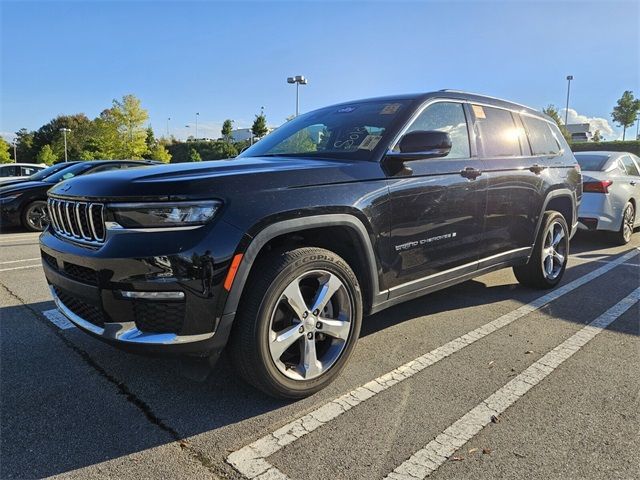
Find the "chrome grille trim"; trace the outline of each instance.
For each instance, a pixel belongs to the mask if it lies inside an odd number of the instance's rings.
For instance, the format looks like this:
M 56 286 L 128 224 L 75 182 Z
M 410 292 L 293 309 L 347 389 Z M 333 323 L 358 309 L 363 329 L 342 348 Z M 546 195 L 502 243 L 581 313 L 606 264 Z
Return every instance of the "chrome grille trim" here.
M 103 244 L 106 234 L 106 228 L 104 218 L 104 205 L 99 203 L 80 202 L 48 198 L 48 207 L 51 218 L 51 225 L 54 231 L 59 235 L 80 242 L 94 244 Z M 94 215 L 96 216 L 95 222 Z

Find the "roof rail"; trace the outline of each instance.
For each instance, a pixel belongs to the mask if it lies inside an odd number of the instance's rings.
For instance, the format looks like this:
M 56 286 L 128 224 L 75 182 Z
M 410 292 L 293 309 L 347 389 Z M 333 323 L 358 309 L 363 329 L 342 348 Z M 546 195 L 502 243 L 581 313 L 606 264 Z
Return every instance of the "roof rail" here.
M 455 89 L 442 89 L 438 92 L 445 92 L 465 94 L 483 97 L 488 98 L 494 100 L 504 101 L 504 102 L 519 106 L 527 109 L 536 111 L 536 110 L 526 105 L 496 97 L 483 94 L 480 94 L 461 90 Z

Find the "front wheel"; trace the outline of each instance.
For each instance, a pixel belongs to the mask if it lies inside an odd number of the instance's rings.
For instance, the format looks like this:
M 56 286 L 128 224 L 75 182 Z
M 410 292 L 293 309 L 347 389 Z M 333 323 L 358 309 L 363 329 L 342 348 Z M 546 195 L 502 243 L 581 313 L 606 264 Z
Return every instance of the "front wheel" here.
M 45 201 L 34 201 L 26 206 L 22 215 L 22 223 L 25 228 L 33 232 L 44 231 L 49 224 L 47 204 Z
M 362 298 L 357 278 L 347 263 L 332 251 L 318 248 L 301 248 L 293 250 L 271 253 L 259 260 L 246 284 L 230 341 L 229 350 L 232 362 L 240 374 L 247 382 L 274 397 L 295 399 L 305 397 L 322 389 L 336 378 L 352 353 L 359 335 L 362 315 Z
M 527 264 L 512 268 L 519 283 L 529 287 L 541 289 L 551 289 L 559 283 L 565 271 L 569 254 L 569 233 L 566 221 L 560 212 L 549 211 L 544 214 L 539 234 L 535 244 L 533 252 Z

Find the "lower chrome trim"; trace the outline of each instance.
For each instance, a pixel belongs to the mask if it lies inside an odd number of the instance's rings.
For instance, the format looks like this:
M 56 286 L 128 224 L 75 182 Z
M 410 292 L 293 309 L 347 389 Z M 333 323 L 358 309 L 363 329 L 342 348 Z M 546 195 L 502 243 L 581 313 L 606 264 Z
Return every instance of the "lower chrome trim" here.
M 168 345 L 183 344 L 201 341 L 209 339 L 213 336 L 215 332 L 195 335 L 180 335 L 169 333 L 146 333 L 137 329 L 134 322 L 114 322 L 106 323 L 104 328 L 99 327 L 85 320 L 68 309 L 62 302 L 56 294 L 54 288 L 50 287 L 51 293 L 55 303 L 60 312 L 79 328 L 83 329 L 109 340 L 132 344 L 159 345 Z

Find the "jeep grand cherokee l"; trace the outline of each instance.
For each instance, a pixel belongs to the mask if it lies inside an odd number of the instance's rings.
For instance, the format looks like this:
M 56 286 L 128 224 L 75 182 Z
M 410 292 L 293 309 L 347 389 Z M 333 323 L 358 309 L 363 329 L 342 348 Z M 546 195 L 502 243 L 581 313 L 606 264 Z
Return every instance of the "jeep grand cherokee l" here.
M 173 165 L 96 174 L 61 183 L 48 192 L 52 226 L 40 237 L 44 270 L 57 306 L 79 328 L 106 342 L 135 352 L 216 357 L 225 346 L 240 374 L 253 385 L 274 396 L 296 398 L 312 394 L 330 383 L 346 364 L 356 344 L 363 316 L 497 269 L 512 267 L 519 282 L 533 288 L 553 288 L 563 277 L 577 220 L 576 209 L 581 196 L 581 174 L 573 155 L 553 121 L 529 107 L 454 90 L 350 102 L 309 112 L 287 123 L 232 160 Z

